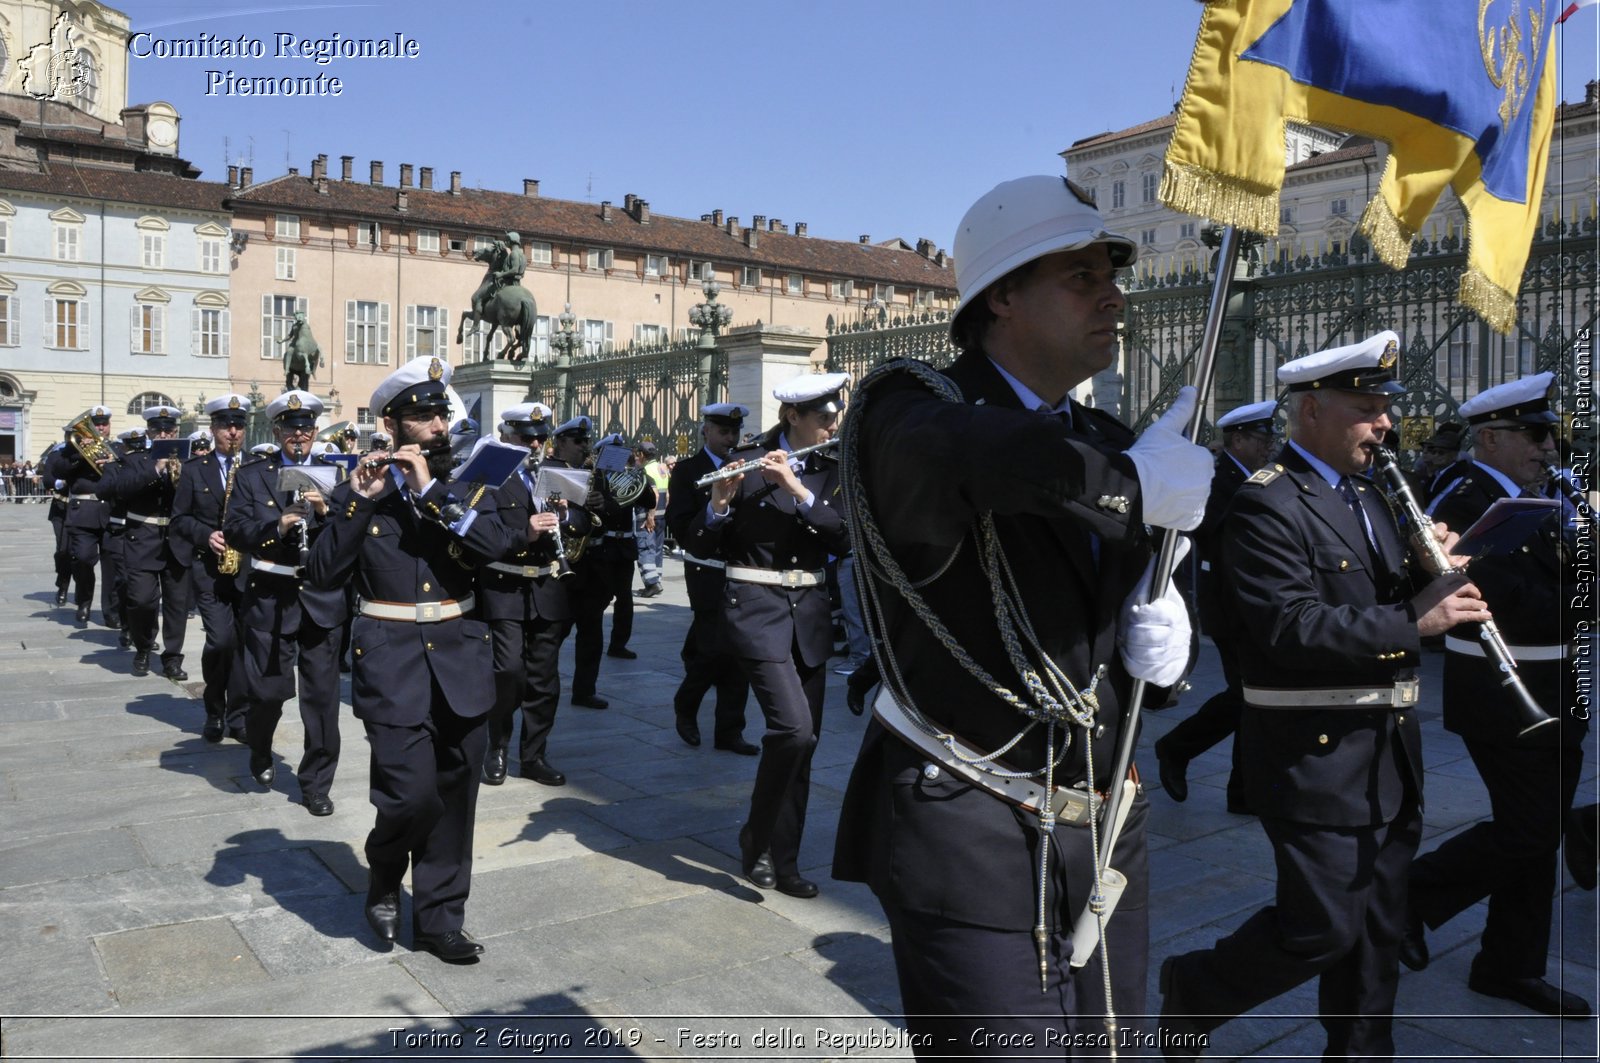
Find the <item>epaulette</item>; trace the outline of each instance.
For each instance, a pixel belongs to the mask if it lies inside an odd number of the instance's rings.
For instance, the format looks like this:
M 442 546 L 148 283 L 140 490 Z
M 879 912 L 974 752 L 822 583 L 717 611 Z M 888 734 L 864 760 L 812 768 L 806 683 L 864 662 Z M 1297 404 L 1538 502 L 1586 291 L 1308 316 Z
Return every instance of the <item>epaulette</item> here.
M 1285 472 L 1284 467 L 1278 463 L 1261 468 L 1244 481 L 1245 485 L 1252 485 L 1263 486 L 1272 482 Z

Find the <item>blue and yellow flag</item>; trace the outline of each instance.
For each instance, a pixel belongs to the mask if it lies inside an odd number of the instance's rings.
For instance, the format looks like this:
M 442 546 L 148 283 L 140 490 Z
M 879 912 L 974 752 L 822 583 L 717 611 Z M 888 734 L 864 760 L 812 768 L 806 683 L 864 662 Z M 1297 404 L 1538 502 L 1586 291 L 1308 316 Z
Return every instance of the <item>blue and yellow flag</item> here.
M 1385 264 L 1403 269 L 1413 240 L 1446 186 L 1453 188 L 1469 215 L 1469 247 L 1459 298 L 1500 332 L 1510 332 L 1522 273 L 1538 221 L 1557 93 L 1552 33 L 1558 0 L 1212 0 L 1206 5 L 1159 196 L 1171 208 L 1269 235 L 1277 234 L 1287 119 L 1386 141 L 1392 150 L 1376 196 L 1367 206 L 1359 226 Z

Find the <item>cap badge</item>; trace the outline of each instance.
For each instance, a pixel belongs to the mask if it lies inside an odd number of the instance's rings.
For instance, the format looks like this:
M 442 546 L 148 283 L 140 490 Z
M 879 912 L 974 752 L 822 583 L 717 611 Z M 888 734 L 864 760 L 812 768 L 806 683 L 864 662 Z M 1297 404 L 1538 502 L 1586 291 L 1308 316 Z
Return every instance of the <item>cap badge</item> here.
M 240 398 L 236 395 L 230 397 L 228 405 L 230 409 L 236 410 L 241 408 Z
M 1378 367 L 1385 370 L 1393 368 L 1397 361 L 1398 355 L 1398 344 L 1393 340 L 1388 340 L 1379 358 Z
M 443 373 L 443 366 L 439 359 L 435 356 L 432 360 L 428 369 L 428 376 L 431 381 L 438 381 L 442 379 Z
M 286 408 L 290 410 L 298 410 L 302 408 L 302 404 L 297 394 L 290 394 L 286 403 Z

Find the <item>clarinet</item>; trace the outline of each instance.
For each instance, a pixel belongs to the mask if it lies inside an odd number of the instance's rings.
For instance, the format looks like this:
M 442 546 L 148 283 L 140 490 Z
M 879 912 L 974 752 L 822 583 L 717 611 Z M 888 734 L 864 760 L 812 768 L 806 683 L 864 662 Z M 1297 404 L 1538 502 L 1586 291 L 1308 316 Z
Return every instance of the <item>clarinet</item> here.
M 1574 507 L 1580 520 L 1586 520 L 1589 507 L 1589 503 L 1583 492 L 1552 463 L 1545 463 L 1544 468 L 1551 483 L 1565 498 L 1568 503 Z
M 1442 546 L 1432 534 L 1432 523 L 1420 507 L 1392 451 L 1377 446 L 1377 470 L 1385 485 L 1389 496 L 1402 510 L 1410 530 L 1412 547 L 1442 574 L 1464 573 L 1464 567 L 1452 566 Z M 1500 684 L 1511 692 L 1519 727 L 1517 739 L 1525 739 L 1536 731 L 1556 722 L 1556 718 L 1550 715 L 1533 700 L 1520 676 L 1516 662 L 1493 620 L 1480 621 L 1480 636 L 1487 654 L 1503 677 Z

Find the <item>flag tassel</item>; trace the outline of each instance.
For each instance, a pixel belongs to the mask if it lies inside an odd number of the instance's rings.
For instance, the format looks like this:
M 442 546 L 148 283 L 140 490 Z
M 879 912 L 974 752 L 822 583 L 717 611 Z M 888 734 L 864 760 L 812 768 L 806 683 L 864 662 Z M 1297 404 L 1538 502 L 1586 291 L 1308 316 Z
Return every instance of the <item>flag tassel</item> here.
M 1176 211 L 1209 218 L 1268 236 L 1277 235 L 1279 222 L 1278 191 L 1275 187 L 1244 181 L 1236 177 L 1191 164 L 1177 164 L 1169 160 L 1165 164 L 1159 199 Z

